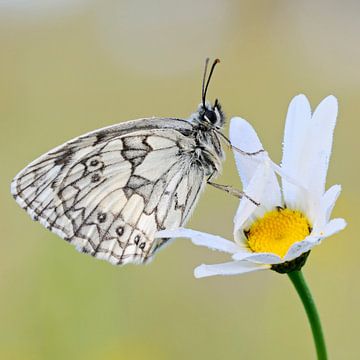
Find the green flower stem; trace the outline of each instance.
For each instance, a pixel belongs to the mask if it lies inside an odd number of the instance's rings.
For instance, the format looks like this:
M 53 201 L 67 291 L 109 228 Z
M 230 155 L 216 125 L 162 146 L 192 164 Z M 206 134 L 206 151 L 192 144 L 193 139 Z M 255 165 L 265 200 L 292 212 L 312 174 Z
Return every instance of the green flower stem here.
M 310 323 L 315 344 L 317 353 L 318 360 L 326 360 L 328 359 L 326 347 L 323 333 L 319 316 L 316 306 L 311 294 L 310 290 L 307 285 L 303 273 L 301 271 L 297 271 L 289 272 L 288 275 L 294 286 L 302 302 L 304 307 L 307 314 L 308 319 Z

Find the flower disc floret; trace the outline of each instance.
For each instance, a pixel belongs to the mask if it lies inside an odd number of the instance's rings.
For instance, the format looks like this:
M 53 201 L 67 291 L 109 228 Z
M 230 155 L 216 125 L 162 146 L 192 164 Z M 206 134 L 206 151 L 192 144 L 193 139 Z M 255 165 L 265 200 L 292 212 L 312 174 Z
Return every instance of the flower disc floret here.
M 253 252 L 266 252 L 276 254 L 283 258 L 286 254 L 289 248 L 295 243 L 303 240 L 311 233 L 311 227 L 307 219 L 300 211 L 280 208 L 268 212 L 261 218 L 254 222 L 248 231 L 244 231 L 248 241 L 248 245 Z

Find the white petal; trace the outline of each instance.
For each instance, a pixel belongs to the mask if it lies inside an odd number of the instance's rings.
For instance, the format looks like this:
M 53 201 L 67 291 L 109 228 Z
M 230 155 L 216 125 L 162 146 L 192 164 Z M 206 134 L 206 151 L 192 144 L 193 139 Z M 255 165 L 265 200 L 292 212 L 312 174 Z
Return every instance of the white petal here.
M 325 213 L 325 218 L 327 222 L 330 218 L 331 214 L 336 202 L 341 192 L 341 186 L 339 185 L 333 185 L 332 187 L 327 190 L 322 199 L 322 206 L 323 210 Z
M 340 231 L 344 229 L 347 225 L 346 221 L 344 219 L 340 218 L 335 218 L 337 219 L 332 219 L 331 221 L 327 223 L 323 230 L 320 234 L 323 237 L 327 237 L 331 236 Z
M 192 230 L 184 228 L 180 228 L 175 230 L 163 230 L 156 233 L 156 237 L 170 237 L 168 238 L 181 237 L 190 238 L 195 245 L 202 246 L 232 254 L 242 250 L 242 246 L 221 237 L 210 234 Z
M 307 192 L 306 188 L 301 183 L 299 180 L 292 177 L 284 171 L 282 167 L 278 165 L 269 158 L 268 161 L 269 159 L 270 166 L 275 173 L 275 174 L 279 175 L 282 179 L 287 181 L 287 182 L 292 184 L 301 189 L 305 192 Z
M 307 176 L 306 183 L 308 189 L 313 197 L 318 194 L 322 195 L 325 191 L 325 184 L 331 150 L 332 149 L 333 133 L 336 123 L 338 108 L 337 99 L 333 96 L 328 96 L 317 107 L 312 117 L 311 125 L 309 129 L 308 138 L 306 142 L 306 148 L 308 153 Z
M 266 164 L 268 167 L 268 171 L 265 176 L 267 177 L 267 181 L 265 185 L 265 192 L 261 198 L 260 202 L 262 209 L 268 211 L 278 206 L 282 206 L 283 204 L 280 186 L 272 165 L 273 163 L 270 159 Z M 259 206 L 259 212 L 261 210 Z M 258 216 L 258 214 L 255 215 Z
M 304 148 L 306 141 L 311 118 L 311 109 L 307 98 L 303 95 L 299 95 L 294 97 L 289 106 L 285 126 L 283 148 L 282 169 L 288 176 L 297 180 L 302 184 L 302 176 L 303 168 L 302 159 L 304 152 Z M 285 203 L 294 209 L 299 198 L 299 192 L 303 190 L 283 178 L 282 180 L 283 186 L 283 191 Z
M 250 152 L 255 152 L 262 149 L 262 145 L 253 127 L 245 120 L 237 117 L 231 119 L 230 128 L 230 138 L 232 145 L 233 145 L 243 151 Z M 251 156 L 242 154 L 234 150 L 234 155 L 239 175 L 241 179 L 245 193 L 247 194 L 246 190 L 259 165 L 264 162 L 268 162 L 272 166 L 272 162 L 266 153 L 261 153 L 258 155 Z M 276 206 L 281 204 L 281 191 L 276 176 L 274 172 L 269 172 L 268 179 L 268 183 L 266 186 L 272 190 L 267 192 L 266 201 L 266 207 L 271 207 Z
M 247 197 L 244 196 L 241 200 L 234 219 L 234 232 L 235 234 L 252 215 L 257 209 L 263 205 L 266 196 L 265 191 L 268 179 L 271 173 L 271 169 L 267 163 L 262 163 L 258 165 L 258 166 L 254 175 L 249 183 L 247 187 L 244 188 L 244 192 L 246 193 Z M 260 204 L 259 206 L 253 202 Z M 249 200 L 250 197 L 253 201 Z
M 217 275 L 234 275 L 246 273 L 261 270 L 269 269 L 271 266 L 257 264 L 244 261 L 234 261 L 226 263 L 219 264 L 207 265 L 203 264 L 198 267 L 194 270 L 194 274 L 196 278 L 200 278 L 205 277 Z
M 256 219 L 253 215 L 258 206 L 246 198 L 243 198 L 240 202 L 239 206 L 236 212 L 234 219 L 234 230 L 233 234 L 235 241 L 239 244 L 246 243 L 246 238 L 243 232 L 244 228 L 249 224 Z
M 308 251 L 313 248 L 313 247 L 319 243 L 319 238 L 315 236 L 310 235 L 303 240 L 295 243 L 290 247 L 287 253 L 284 258 L 284 261 L 290 261 L 298 257 L 302 254 Z
M 231 257 L 235 260 L 245 260 L 250 262 L 266 264 L 278 264 L 283 262 L 283 260 L 278 255 L 271 253 L 255 253 L 253 252 L 248 254 L 240 253 L 236 253 Z
M 255 174 L 251 180 L 249 184 L 244 190 L 248 197 L 252 198 L 256 202 L 260 203 L 260 199 L 263 195 L 264 190 L 266 182 L 265 176 L 268 171 L 265 166 L 260 164 Z M 243 197 L 240 201 L 239 206 L 235 215 L 234 220 L 234 234 L 238 232 L 238 231 L 243 225 L 252 215 L 257 208 L 257 205 L 246 197 Z
M 332 235 L 342 230 L 346 227 L 346 223 L 344 219 L 338 218 L 330 221 L 324 228 L 321 232 L 317 233 L 318 232 L 313 232 L 307 237 L 302 241 L 294 243 L 290 248 L 284 258 L 285 261 L 290 261 L 298 257 L 302 254 L 310 250 L 316 245 L 320 244 L 323 239 Z
M 315 215 L 315 221 L 313 224 L 313 230 L 316 232 L 321 231 L 328 222 L 337 199 L 340 194 L 341 190 L 341 185 L 334 185 L 326 191 L 326 192 L 323 196 L 320 201 L 320 205 Z
M 241 199 L 234 220 L 234 237 L 236 241 L 244 241 L 242 228 L 247 225 L 257 218 L 262 217 L 267 211 L 271 210 L 277 206 L 281 206 L 280 191 L 278 183 L 274 172 L 271 168 L 270 163 L 268 161 L 259 164 L 255 173 L 248 185 L 248 186 L 243 189 L 246 195 L 254 201 L 249 200 L 246 196 Z M 252 201 L 258 202 L 259 206 Z
M 255 131 L 251 125 L 245 120 L 238 117 L 233 117 L 230 122 L 229 136 L 232 145 L 239 149 L 243 151 L 252 153 L 263 149 L 263 147 Z M 256 159 L 261 159 L 263 155 L 262 154 L 251 156 L 243 155 L 236 151 L 234 151 L 234 155 L 236 164 L 243 186 L 246 187 L 254 174 L 259 163 Z

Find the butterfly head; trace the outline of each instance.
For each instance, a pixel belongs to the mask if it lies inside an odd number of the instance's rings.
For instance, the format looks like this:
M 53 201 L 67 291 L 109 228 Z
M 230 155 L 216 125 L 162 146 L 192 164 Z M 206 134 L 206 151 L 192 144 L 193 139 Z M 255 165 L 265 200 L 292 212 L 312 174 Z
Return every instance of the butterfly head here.
M 216 99 L 214 105 L 212 105 L 208 102 L 202 103 L 199 106 L 197 114 L 196 112 L 198 122 L 204 125 L 205 125 L 216 128 L 216 129 L 220 129 L 224 126 L 225 120 L 225 116 L 218 99 Z

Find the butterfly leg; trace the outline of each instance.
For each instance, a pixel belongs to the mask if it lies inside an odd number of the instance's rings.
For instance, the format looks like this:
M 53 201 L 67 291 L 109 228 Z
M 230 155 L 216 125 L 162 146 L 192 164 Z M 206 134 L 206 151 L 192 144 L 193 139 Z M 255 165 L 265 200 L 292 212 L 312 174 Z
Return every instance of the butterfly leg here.
M 231 147 L 234 151 L 238 152 L 243 155 L 248 156 L 255 156 L 266 151 L 263 149 L 253 152 L 247 152 L 238 148 L 233 145 L 231 145 Z
M 207 183 L 212 186 L 220 190 L 227 192 L 227 193 L 236 197 L 240 199 L 244 197 L 251 201 L 253 203 L 257 206 L 261 205 L 250 197 L 244 192 L 232 187 L 232 186 L 217 184 L 218 183 L 214 183 L 208 180 Z
M 220 131 L 216 131 L 217 134 L 226 142 L 230 149 L 232 149 L 237 152 L 243 155 L 248 156 L 255 156 L 261 153 L 266 152 L 264 149 L 260 149 L 254 152 L 249 152 L 242 150 L 239 148 L 238 148 L 231 143 L 230 139 L 229 139 Z

